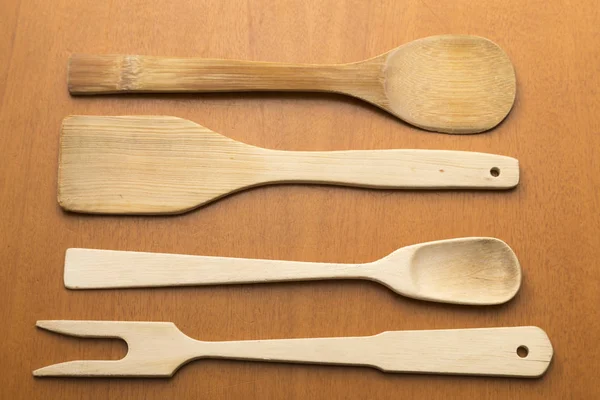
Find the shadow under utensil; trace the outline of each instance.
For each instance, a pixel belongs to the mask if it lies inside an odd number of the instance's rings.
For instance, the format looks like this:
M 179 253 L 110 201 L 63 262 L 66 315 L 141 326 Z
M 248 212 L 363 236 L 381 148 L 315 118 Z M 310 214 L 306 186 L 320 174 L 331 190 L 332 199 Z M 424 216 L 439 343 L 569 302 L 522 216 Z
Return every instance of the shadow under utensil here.
M 335 196 L 337 191 L 341 196 L 346 191 L 364 191 L 368 192 L 370 197 L 375 198 L 386 198 L 392 196 L 402 196 L 402 194 L 417 194 L 426 198 L 437 198 L 449 196 L 453 196 L 459 193 L 464 192 L 470 196 L 479 196 L 484 197 L 492 195 L 502 195 L 507 192 L 509 193 L 514 192 L 518 186 L 512 188 L 497 190 L 492 190 L 472 188 L 462 189 L 388 189 L 370 188 L 362 186 L 339 185 L 314 183 L 277 182 L 253 186 L 246 188 L 241 188 L 224 195 L 216 198 L 202 205 L 197 206 L 182 212 L 149 214 L 122 214 L 79 212 L 75 211 L 65 210 L 57 203 L 56 206 L 66 215 L 73 215 L 84 216 L 92 219 L 97 217 L 136 218 L 144 217 L 163 218 L 173 218 L 180 217 L 200 209 L 208 209 L 216 203 L 222 203 L 228 200 L 232 201 L 237 200 L 241 193 L 250 194 L 257 190 L 263 190 L 277 187 L 314 188 L 327 189 L 331 191 L 331 195 Z
M 71 95 L 72 98 L 82 102 L 91 101 L 96 101 L 99 97 L 113 99 L 134 99 L 137 101 L 147 100 L 158 101 L 164 100 L 173 101 L 202 101 L 202 100 L 214 102 L 220 101 L 229 102 L 240 100 L 245 101 L 259 102 L 264 100 L 303 101 L 311 102 L 320 101 L 345 104 L 366 110 L 373 114 L 377 114 L 391 121 L 398 122 L 404 126 L 414 128 L 420 131 L 428 132 L 407 123 L 384 110 L 366 101 L 345 94 L 329 92 L 275 91 L 250 91 L 248 92 L 217 92 L 195 93 L 173 93 L 169 92 L 159 93 L 130 93 L 124 92 L 103 94 L 99 95 Z M 193 121 L 201 124 L 203 121 Z

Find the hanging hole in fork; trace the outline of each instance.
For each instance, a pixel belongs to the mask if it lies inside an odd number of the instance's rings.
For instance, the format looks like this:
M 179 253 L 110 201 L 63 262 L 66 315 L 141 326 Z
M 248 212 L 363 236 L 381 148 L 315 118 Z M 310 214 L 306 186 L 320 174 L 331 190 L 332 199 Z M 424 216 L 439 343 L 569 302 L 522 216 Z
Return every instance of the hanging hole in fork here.
M 521 358 L 524 358 L 528 356 L 529 351 L 527 346 L 522 345 L 518 347 L 516 351 L 517 355 Z
M 498 177 L 500 174 L 500 169 L 498 167 L 494 167 L 490 169 L 490 172 L 491 176 L 496 177 Z

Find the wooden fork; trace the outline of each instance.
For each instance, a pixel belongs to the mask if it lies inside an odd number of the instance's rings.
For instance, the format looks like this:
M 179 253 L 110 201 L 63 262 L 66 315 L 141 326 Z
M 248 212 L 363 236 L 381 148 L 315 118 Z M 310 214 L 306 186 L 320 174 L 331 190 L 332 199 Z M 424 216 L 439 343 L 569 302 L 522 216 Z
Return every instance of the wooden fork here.
M 205 342 L 192 339 L 180 331 L 172 322 L 135 322 L 50 320 L 37 322 L 37 327 L 71 336 L 121 338 L 128 343 L 128 354 L 121 360 L 82 360 L 60 363 L 38 369 L 33 372 L 34 376 L 113 377 L 171 377 L 184 363 L 201 358 L 215 358 L 283 362 L 369 366 L 388 372 L 401 372 L 524 377 L 537 377 L 543 375 L 550 363 L 553 353 L 552 346 L 545 332 L 541 328 L 531 326 L 471 329 L 405 331 L 391 331 L 372 336 Z

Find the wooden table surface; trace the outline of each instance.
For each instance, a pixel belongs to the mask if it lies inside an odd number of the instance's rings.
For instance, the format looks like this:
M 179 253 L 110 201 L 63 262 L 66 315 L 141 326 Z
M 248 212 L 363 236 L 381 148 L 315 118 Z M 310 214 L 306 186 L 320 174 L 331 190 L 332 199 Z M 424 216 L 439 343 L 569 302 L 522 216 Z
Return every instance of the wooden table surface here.
M 81 399 L 248 398 L 566 398 L 599 398 L 600 212 L 600 19 L 596 1 L 530 1 L 477 2 L 304 0 L 300 1 L 137 1 L 133 2 L 2 0 L 0 31 L 0 318 L 3 324 L 0 346 L 0 397 Z M 70 114 L 161 114 L 188 118 L 235 139 L 259 146 L 295 150 L 415 148 L 471 150 L 509 155 L 521 160 L 521 184 L 509 192 L 444 191 L 385 191 L 319 186 L 283 185 L 245 191 L 181 216 L 143 217 L 88 216 L 64 213 L 56 203 L 58 137 L 62 118 Z M 67 59 L 72 52 L 172 55 L 311 63 L 351 62 L 374 56 L 413 39 L 443 33 L 474 34 L 490 38 L 504 48 L 514 64 L 518 83 L 516 103 L 508 118 L 492 132 L 469 136 L 440 135 L 415 129 L 360 101 L 328 94 L 266 94 L 70 97 L 66 85 Z M 367 368 L 203 360 L 186 365 L 171 379 L 33 379 L 31 370 L 56 362 L 85 358 L 119 358 L 127 351 L 122 341 L 73 339 L 35 329 L 37 319 L 157 320 L 175 322 L 184 332 L 199 339 L 220 340 L 368 335 L 390 330 L 536 325 L 546 330 L 556 350 L 551 368 L 541 380 L 386 374 Z M 402 298 L 374 282 L 353 281 L 100 291 L 68 291 L 62 284 L 65 249 L 80 247 L 327 262 L 367 262 L 408 244 L 462 236 L 495 236 L 509 243 L 518 255 L 524 273 L 522 289 L 513 301 L 503 306 L 478 308 L 433 304 Z

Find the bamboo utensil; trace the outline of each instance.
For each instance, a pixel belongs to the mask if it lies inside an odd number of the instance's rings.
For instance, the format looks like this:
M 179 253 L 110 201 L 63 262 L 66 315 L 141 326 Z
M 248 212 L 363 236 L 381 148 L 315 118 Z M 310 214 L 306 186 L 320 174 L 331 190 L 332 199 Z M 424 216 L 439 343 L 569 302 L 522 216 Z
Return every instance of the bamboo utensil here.
M 427 130 L 459 134 L 478 133 L 492 128 L 503 120 L 513 105 L 516 89 L 515 73 L 509 58 L 499 46 L 485 38 L 462 35 L 442 35 L 415 40 L 374 58 L 349 64 L 322 65 L 285 64 L 245 61 L 163 57 L 132 55 L 72 55 L 69 65 L 68 86 L 71 94 L 131 93 L 140 92 L 217 92 L 240 91 L 302 91 L 335 92 L 352 96 L 373 104 L 407 122 Z
M 366 279 L 381 283 L 400 295 L 428 301 L 475 305 L 503 304 L 515 296 L 521 284 L 521 271 L 519 263 L 512 249 L 499 239 L 474 237 L 435 241 L 404 247 L 379 260 L 364 264 L 340 264 L 233 258 L 102 250 L 71 248 L 66 253 L 64 277 L 65 286 L 71 289 L 123 288 L 144 287 L 206 285 L 337 279 Z
M 194 340 L 183 333 L 171 322 L 70 321 L 65 320 L 37 321 L 37 327 L 66 335 L 94 338 L 103 337 L 120 338 L 127 342 L 129 350 L 126 356 L 119 360 L 80 360 L 51 365 L 34 371 L 33 376 L 110 377 L 170 377 L 184 364 L 195 359 L 204 358 L 235 359 L 260 361 L 364 366 L 377 368 L 385 372 L 399 372 L 522 377 L 539 377 L 547 370 L 553 354 L 552 346 L 547 335 L 542 329 L 530 326 L 497 328 L 407 331 L 391 331 L 372 336 L 353 337 L 317 338 L 207 342 Z
M 63 120 L 59 157 L 58 200 L 61 206 L 67 210 L 79 212 L 123 214 L 167 214 L 182 213 L 234 192 L 260 185 L 292 182 L 328 184 L 390 189 L 507 189 L 516 186 L 519 180 L 519 162 L 514 158 L 484 153 L 438 150 L 287 151 L 274 150 L 256 147 L 232 140 L 195 123 L 181 118 L 161 116 L 127 116 L 123 117 L 73 116 Z

